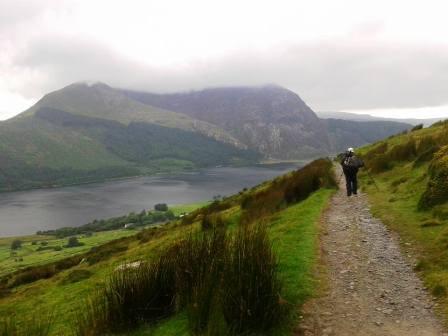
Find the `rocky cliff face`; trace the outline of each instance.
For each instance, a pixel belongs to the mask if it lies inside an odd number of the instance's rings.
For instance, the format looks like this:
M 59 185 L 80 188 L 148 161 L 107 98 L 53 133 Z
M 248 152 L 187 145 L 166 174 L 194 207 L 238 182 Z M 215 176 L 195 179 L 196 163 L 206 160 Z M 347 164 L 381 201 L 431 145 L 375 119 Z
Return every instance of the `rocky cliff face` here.
M 281 87 L 271 85 L 260 87 L 243 87 L 217 88 L 191 92 L 170 94 L 158 94 L 130 91 L 122 91 L 128 96 L 143 103 L 172 111 L 183 113 L 193 118 L 211 123 L 225 130 L 250 148 L 258 150 L 267 158 L 278 159 L 293 159 L 310 157 L 327 153 L 331 149 L 325 125 L 296 93 Z

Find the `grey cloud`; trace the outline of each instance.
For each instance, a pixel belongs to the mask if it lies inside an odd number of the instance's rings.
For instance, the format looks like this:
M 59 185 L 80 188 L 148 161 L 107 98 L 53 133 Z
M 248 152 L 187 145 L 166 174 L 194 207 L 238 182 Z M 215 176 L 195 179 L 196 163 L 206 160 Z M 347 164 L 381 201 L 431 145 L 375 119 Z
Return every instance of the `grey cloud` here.
M 58 10 L 71 3 L 71 0 L 2 0 L 0 3 L 0 34 L 2 33 L 8 34 L 9 32 L 5 27 L 18 25 L 23 22 L 29 24 L 31 20 L 37 17 L 47 10 L 49 9 Z
M 39 84 L 29 82 L 23 89 L 29 94 L 41 94 L 73 82 L 86 79 L 103 81 L 113 86 L 161 92 L 195 89 L 212 86 L 231 85 L 255 85 L 269 83 L 276 83 L 287 87 L 298 93 L 316 110 L 331 110 L 436 106 L 448 103 L 448 96 L 445 91 L 448 86 L 448 48 L 443 46 L 434 46 L 388 45 L 377 42 L 368 44 L 358 40 L 346 41 L 323 41 L 312 43 L 281 47 L 271 52 L 254 52 L 248 51 L 205 62 L 193 62 L 180 69 L 167 69 L 152 67 L 132 61 L 103 45 L 94 41 L 60 36 L 52 36 L 35 41 L 20 53 L 20 58 L 15 60 L 15 66 L 43 73 L 47 79 Z

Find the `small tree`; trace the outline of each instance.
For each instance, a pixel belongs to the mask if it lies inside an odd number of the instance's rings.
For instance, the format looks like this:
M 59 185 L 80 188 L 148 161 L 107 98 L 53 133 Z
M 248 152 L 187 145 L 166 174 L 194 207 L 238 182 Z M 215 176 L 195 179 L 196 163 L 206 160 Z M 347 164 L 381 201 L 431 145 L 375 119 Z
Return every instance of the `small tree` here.
M 70 237 L 68 240 L 68 242 L 66 246 L 64 246 L 68 248 L 75 247 L 84 245 L 83 243 L 79 242 L 78 238 L 76 237 Z
M 11 243 L 11 250 L 16 250 L 20 248 L 21 248 L 22 244 L 22 241 L 17 239 L 15 240 Z
M 158 203 L 160 204 L 156 204 L 154 207 L 155 210 L 158 211 L 168 211 L 168 207 L 167 204 L 163 203 Z

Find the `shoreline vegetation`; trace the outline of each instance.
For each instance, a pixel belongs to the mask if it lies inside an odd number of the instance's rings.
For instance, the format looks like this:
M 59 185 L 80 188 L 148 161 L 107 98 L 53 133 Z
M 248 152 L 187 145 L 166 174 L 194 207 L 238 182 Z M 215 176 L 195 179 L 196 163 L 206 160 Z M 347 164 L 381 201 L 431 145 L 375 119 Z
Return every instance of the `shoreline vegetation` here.
M 105 225 L 109 223 L 117 224 L 117 228 L 98 230 L 89 230 L 89 227 L 85 228 L 88 224 L 78 227 L 60 228 L 62 229 L 44 231 L 32 235 L 8 237 L 0 237 L 0 277 L 17 270 L 50 262 L 85 252 L 94 247 L 118 239 L 130 236 L 137 234 L 141 230 L 157 227 L 168 222 L 163 221 L 148 223 L 144 223 L 127 228 L 121 225 L 121 219 L 137 218 L 141 214 L 130 213 L 128 215 L 101 220 L 96 222 L 104 221 Z M 179 218 L 182 214 L 188 213 L 208 204 L 210 202 L 197 203 L 168 206 L 167 214 L 163 214 L 163 218 L 168 217 L 171 219 Z M 66 248 L 64 246 L 70 237 L 74 237 L 78 238 L 82 245 Z M 11 248 L 14 242 L 20 242 L 22 247 L 15 249 Z M 145 211 L 145 217 L 140 219 L 149 219 L 146 214 L 150 211 Z
M 17 272 L 0 279 L 0 316 L 6 317 L 0 320 L 0 326 L 15 325 L 21 330 L 32 322 L 27 316 L 31 308 L 39 307 L 41 325 L 48 326 L 50 335 L 75 333 L 79 335 L 127 333 L 135 336 L 150 333 L 154 335 L 182 335 L 214 333 L 221 330 L 233 335 L 252 333 L 263 335 L 288 335 L 297 322 L 301 305 L 314 291 L 316 286 L 313 275 L 317 258 L 317 235 L 320 216 L 335 188 L 335 184 L 331 161 L 322 159 L 292 172 L 191 211 L 186 215 L 165 225 L 141 230 L 136 234 L 114 240 L 91 249 L 86 253 Z M 141 305 L 146 299 L 153 303 L 150 310 Z M 185 249 L 186 253 L 173 253 L 179 248 Z M 224 302 L 232 302 L 237 305 L 233 309 Z M 115 300 L 118 293 L 127 300 Z M 240 270 L 241 263 L 251 266 Z M 127 324 L 136 318 L 136 323 Z

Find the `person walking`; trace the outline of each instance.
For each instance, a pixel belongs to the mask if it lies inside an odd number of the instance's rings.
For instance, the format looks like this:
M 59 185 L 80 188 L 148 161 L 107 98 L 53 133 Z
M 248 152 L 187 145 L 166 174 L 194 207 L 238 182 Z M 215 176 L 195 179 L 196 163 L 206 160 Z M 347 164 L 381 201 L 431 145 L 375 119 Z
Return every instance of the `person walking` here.
M 357 190 L 358 186 L 357 179 L 357 174 L 360 168 L 364 166 L 364 162 L 357 156 L 355 154 L 353 148 L 349 148 L 344 154 L 340 163 L 341 163 L 344 175 L 346 180 L 347 196 L 357 195 Z

